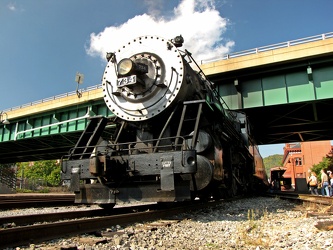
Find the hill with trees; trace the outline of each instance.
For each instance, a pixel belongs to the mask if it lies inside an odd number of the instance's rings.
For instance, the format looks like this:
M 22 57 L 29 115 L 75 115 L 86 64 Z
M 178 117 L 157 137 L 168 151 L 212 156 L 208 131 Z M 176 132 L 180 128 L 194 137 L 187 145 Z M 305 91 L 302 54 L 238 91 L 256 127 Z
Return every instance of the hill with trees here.
M 263 158 L 264 163 L 266 172 L 269 176 L 270 170 L 271 168 L 279 166 L 283 166 L 282 159 L 283 161 L 283 155 L 278 154 L 274 154 L 276 155 L 273 155 Z

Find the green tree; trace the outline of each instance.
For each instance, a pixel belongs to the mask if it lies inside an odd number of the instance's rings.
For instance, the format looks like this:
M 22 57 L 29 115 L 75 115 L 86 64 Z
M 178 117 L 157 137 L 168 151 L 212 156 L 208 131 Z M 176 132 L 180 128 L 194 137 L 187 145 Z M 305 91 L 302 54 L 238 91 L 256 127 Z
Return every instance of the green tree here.
M 320 173 L 323 168 L 325 171 L 329 170 L 333 171 L 331 169 L 331 159 L 327 157 L 323 157 L 322 161 L 317 164 L 314 164 L 311 169 L 311 171 L 315 172 L 319 180 L 320 181 L 321 181 L 321 177 Z
M 47 183 L 48 183 L 52 186 L 58 186 L 61 182 L 60 170 L 60 166 L 59 165 L 54 169 L 53 169 L 51 173 L 46 177 Z
M 18 177 L 20 177 L 32 179 L 40 179 L 44 180 L 47 184 L 52 186 L 56 186 L 60 184 L 60 166 L 56 160 L 43 160 L 45 161 L 27 162 L 19 163 L 18 166 Z
M 282 155 L 277 154 L 273 155 L 263 158 L 263 160 L 265 167 L 266 172 L 269 176 L 270 170 L 271 168 L 279 166 L 283 166 L 282 159 L 283 161 L 283 155 Z
M 329 153 L 329 154 L 326 155 L 326 159 L 327 157 L 329 162 L 328 164 L 328 168 L 327 166 L 328 169 L 326 170 L 329 170 L 333 172 L 333 151 L 332 149 Z

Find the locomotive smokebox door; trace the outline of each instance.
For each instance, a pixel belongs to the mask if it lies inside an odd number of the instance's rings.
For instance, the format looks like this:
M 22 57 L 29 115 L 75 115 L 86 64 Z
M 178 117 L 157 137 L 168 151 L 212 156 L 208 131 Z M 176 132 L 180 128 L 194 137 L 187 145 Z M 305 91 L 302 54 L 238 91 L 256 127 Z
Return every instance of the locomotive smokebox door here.
M 160 175 L 161 179 L 161 190 L 164 191 L 170 191 L 175 190 L 174 173 L 174 161 L 173 157 L 169 156 L 170 157 L 166 156 L 165 157 L 161 157 L 161 161 L 162 167 Z

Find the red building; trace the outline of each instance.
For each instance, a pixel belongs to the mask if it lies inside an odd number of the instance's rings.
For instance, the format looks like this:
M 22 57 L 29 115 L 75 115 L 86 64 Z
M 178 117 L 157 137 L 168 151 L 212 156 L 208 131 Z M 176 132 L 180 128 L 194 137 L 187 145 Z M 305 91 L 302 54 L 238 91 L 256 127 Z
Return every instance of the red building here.
M 314 164 L 317 164 L 322 161 L 325 156 L 331 151 L 332 147 L 330 141 L 315 141 L 311 142 L 287 143 L 284 148 L 283 165 L 287 169 L 283 175 L 284 178 L 291 178 L 291 184 L 294 189 L 297 182 L 296 178 L 307 179 L 310 170 Z

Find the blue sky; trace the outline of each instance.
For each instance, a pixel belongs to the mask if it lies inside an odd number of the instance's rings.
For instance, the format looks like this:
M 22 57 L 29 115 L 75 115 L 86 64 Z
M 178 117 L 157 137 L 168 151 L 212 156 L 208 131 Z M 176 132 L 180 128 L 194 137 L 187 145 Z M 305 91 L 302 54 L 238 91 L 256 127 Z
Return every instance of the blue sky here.
M 84 88 L 99 84 L 106 63 L 103 58 L 106 51 L 116 50 L 117 46 L 139 35 L 154 34 L 172 38 L 180 33 L 184 36 L 186 48 L 192 52 L 197 59 L 207 59 L 230 52 L 234 52 L 311 36 L 333 31 L 333 0 L 227 0 L 205 1 L 185 0 L 181 1 L 143 0 L 125 0 L 121 1 L 99 0 L 46 0 L 42 1 L 32 0 L 0 0 L 0 110 L 4 110 L 41 99 L 76 90 L 75 75 L 77 71 L 85 75 L 84 83 L 80 87 Z M 261 147 L 261 155 L 283 154 L 283 145 Z

